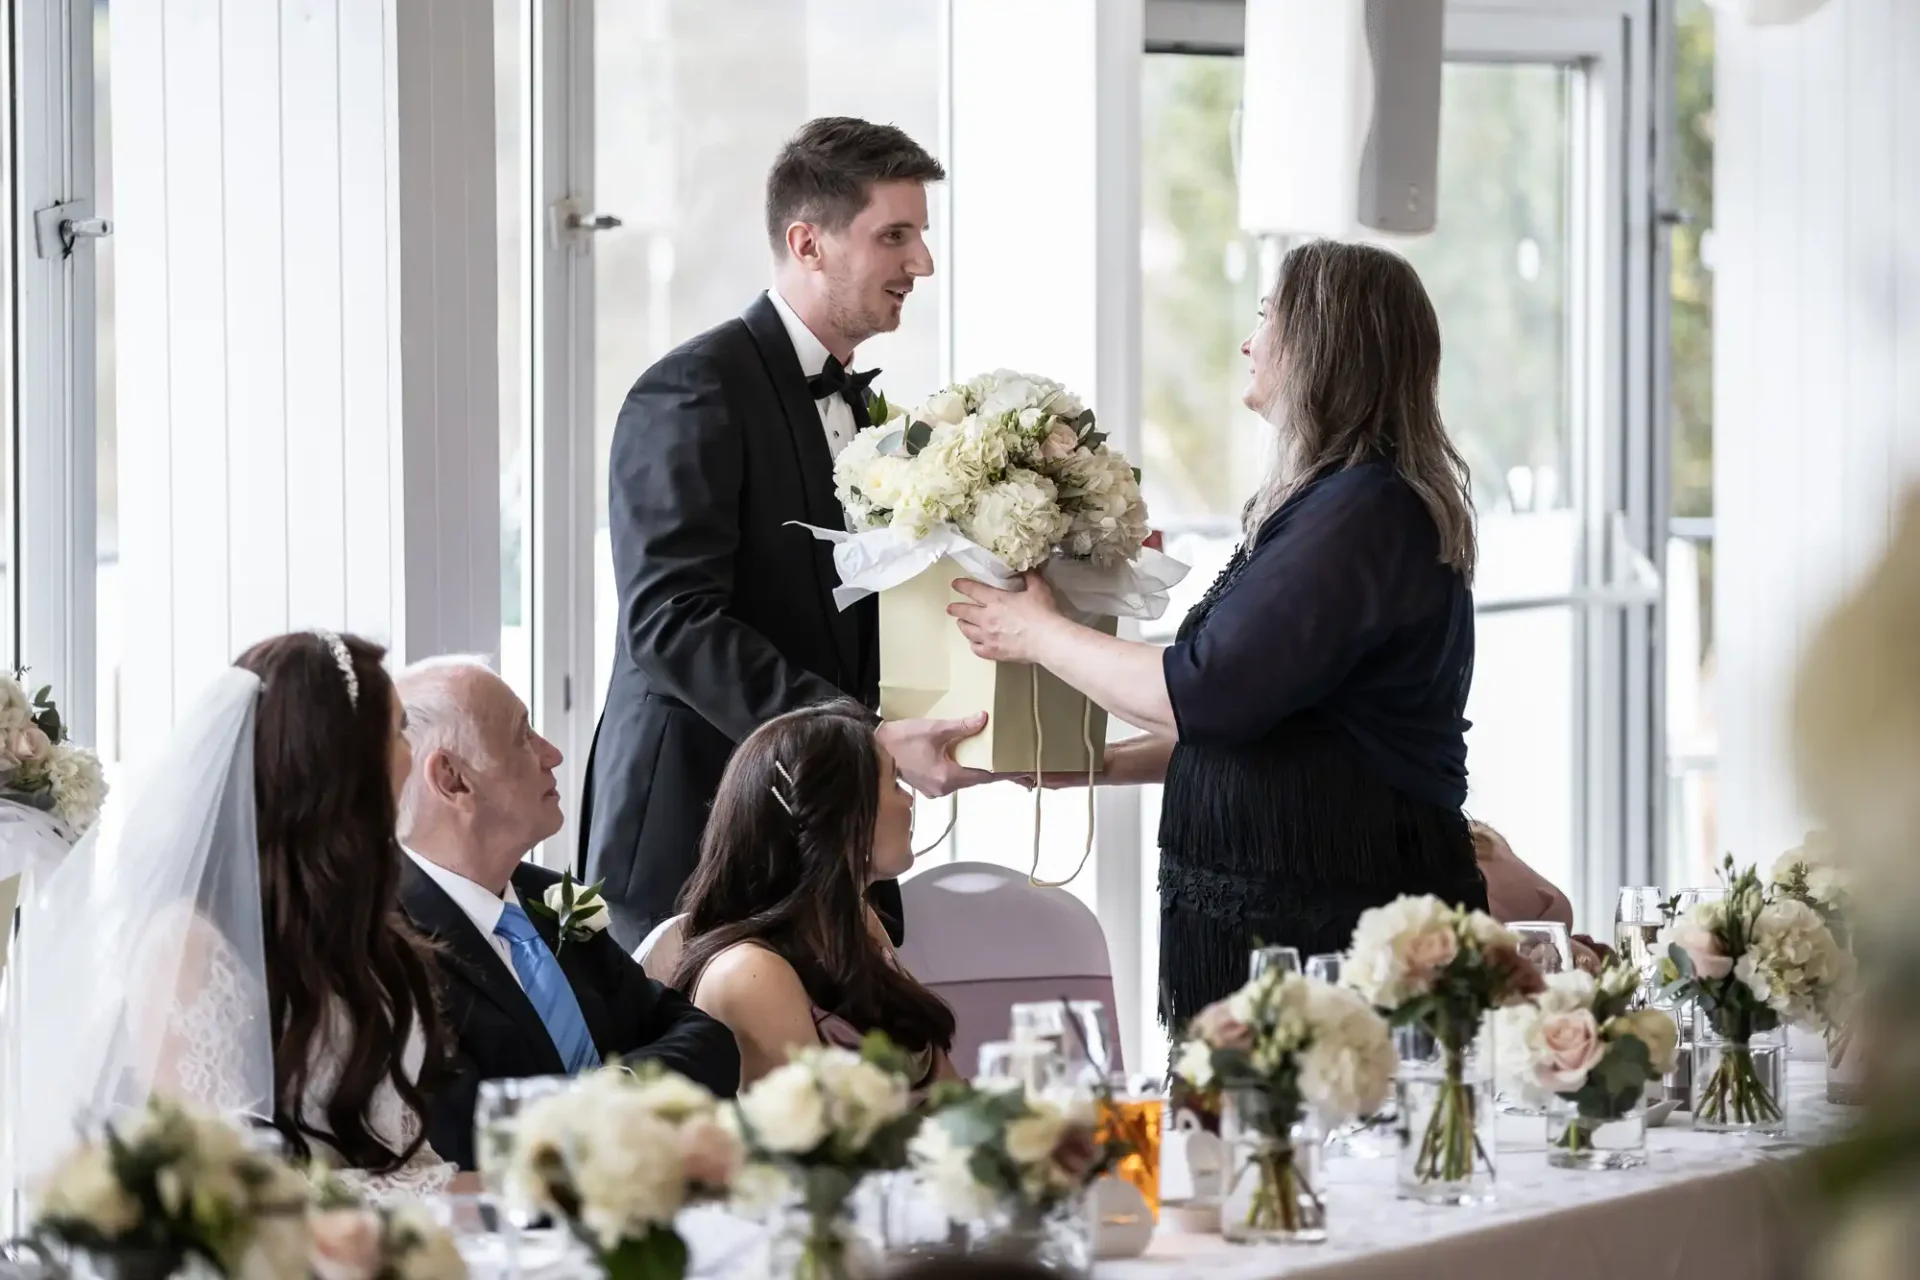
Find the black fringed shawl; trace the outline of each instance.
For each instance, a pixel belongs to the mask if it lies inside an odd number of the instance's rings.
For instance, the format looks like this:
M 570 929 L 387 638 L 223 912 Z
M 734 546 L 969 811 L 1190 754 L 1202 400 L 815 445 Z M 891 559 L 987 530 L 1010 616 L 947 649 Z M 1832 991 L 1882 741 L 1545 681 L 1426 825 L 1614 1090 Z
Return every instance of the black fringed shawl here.
M 1439 562 L 1437 531 L 1423 504 L 1388 463 L 1367 463 L 1320 477 L 1291 498 L 1238 552 L 1184 624 L 1163 662 L 1180 739 L 1168 767 L 1161 819 L 1161 1012 L 1174 1026 L 1245 981 L 1248 951 L 1256 944 L 1293 945 L 1304 955 L 1345 950 L 1360 912 L 1405 893 L 1426 893 L 1484 908 L 1485 894 L 1462 807 L 1466 794 L 1464 710 L 1474 662 L 1471 594 L 1462 576 Z

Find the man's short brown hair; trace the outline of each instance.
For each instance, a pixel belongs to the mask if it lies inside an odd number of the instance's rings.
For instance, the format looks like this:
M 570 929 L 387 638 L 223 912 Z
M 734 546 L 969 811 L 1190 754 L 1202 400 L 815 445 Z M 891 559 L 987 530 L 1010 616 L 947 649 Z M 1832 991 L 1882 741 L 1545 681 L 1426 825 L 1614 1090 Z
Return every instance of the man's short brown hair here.
M 786 230 L 795 221 L 807 222 L 836 232 L 844 230 L 867 204 L 873 184 L 893 181 L 936 182 L 945 178 L 943 165 L 899 128 L 846 117 L 823 117 L 808 122 L 781 148 L 767 179 L 766 212 L 768 233 L 774 249 L 784 253 Z

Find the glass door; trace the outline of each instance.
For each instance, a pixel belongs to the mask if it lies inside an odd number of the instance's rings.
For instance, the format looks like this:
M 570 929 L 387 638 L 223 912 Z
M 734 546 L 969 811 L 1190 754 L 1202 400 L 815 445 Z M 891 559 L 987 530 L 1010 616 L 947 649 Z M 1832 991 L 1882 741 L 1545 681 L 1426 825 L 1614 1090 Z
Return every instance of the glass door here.
M 1651 707 L 1650 688 L 1627 661 L 1629 625 L 1648 627 L 1658 579 L 1636 547 L 1628 500 L 1646 483 L 1627 474 L 1639 433 L 1623 338 L 1631 301 L 1625 223 L 1626 22 L 1561 17 L 1512 6 L 1450 13 L 1442 102 L 1437 231 L 1428 237 L 1388 244 L 1418 267 L 1441 320 L 1443 417 L 1472 469 L 1482 551 L 1476 587 L 1477 661 L 1469 708 L 1469 813 L 1501 830 L 1519 853 L 1581 905 L 1608 902 L 1629 858 L 1628 806 L 1631 705 Z M 1232 53 L 1148 52 L 1143 71 L 1143 473 L 1155 524 L 1167 530 L 1169 551 L 1195 567 L 1152 637 L 1168 639 L 1239 541 L 1239 511 L 1270 463 L 1271 428 L 1239 404 L 1247 370 L 1238 349 L 1266 287 L 1259 244 L 1238 230 L 1232 135 L 1244 66 Z M 1157 990 L 1157 788 L 1140 793 L 1141 991 Z M 1159 1035 L 1151 1008 L 1141 1011 L 1147 1045 Z

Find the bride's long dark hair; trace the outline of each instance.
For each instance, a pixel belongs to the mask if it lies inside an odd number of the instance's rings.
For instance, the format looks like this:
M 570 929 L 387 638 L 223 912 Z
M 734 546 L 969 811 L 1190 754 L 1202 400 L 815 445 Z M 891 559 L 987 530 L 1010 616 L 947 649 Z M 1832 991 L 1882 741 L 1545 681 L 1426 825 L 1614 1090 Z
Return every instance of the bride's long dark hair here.
M 441 1062 L 444 1038 L 436 1012 L 428 946 L 409 929 L 398 909 L 401 855 L 395 836 L 396 806 L 390 773 L 394 698 L 381 647 L 356 637 L 342 636 L 358 683 L 358 697 L 350 702 L 347 679 L 325 637 L 297 632 L 267 640 L 248 650 L 236 663 L 263 680 L 255 726 L 255 782 L 267 981 L 274 1053 L 276 1126 L 301 1158 L 309 1154 L 308 1138 L 322 1139 L 350 1166 L 385 1173 L 404 1163 L 424 1142 L 427 1110 L 422 1080 L 410 1079 L 403 1060 L 410 1029 L 417 1025 L 425 1039 L 422 1075 L 426 1082 Z M 300 1103 L 309 1085 L 313 1051 L 332 1028 L 335 1006 L 345 1013 L 351 1039 L 334 1047 L 341 1067 L 324 1106 L 325 1130 L 310 1125 Z M 390 1148 L 370 1123 L 372 1099 L 384 1079 L 418 1120 L 417 1136 L 401 1150 Z

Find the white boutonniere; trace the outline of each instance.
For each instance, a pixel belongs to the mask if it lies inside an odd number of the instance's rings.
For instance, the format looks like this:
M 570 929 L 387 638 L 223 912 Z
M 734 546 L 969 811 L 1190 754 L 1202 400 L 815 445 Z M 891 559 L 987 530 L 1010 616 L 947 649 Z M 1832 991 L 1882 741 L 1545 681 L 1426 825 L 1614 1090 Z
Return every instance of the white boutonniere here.
M 562 880 L 548 889 L 540 902 L 527 903 L 530 909 L 555 921 L 559 940 L 555 954 L 568 942 L 585 942 L 608 927 L 609 920 L 599 881 L 583 886 L 574 880 L 569 871 L 563 871 Z

